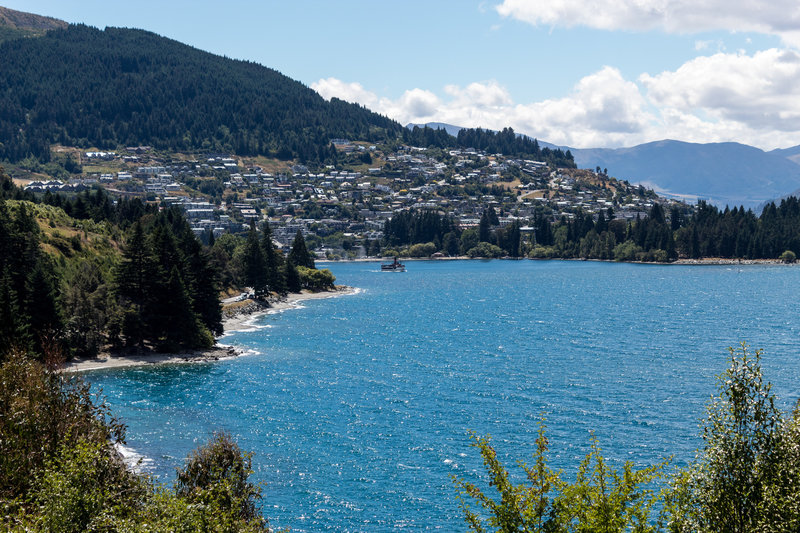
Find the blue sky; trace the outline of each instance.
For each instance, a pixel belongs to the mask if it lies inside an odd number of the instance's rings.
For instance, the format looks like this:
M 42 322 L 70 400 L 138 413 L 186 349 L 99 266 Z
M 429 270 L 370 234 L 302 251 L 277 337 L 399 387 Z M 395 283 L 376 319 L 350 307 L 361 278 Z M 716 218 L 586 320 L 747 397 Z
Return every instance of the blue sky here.
M 507 126 L 547 141 L 577 147 L 619 147 L 668 138 L 696 142 L 741 142 L 767 149 L 800 145 L 800 5 L 794 0 L 754 0 L 732 4 L 726 0 L 544 0 L 440 0 L 393 2 L 360 1 L 314 2 L 304 0 L 249 2 L 128 1 L 5 0 L 6 7 L 100 27 L 115 26 L 143 28 L 217 54 L 251 60 L 276 69 L 330 97 L 335 96 L 360 103 L 402 122 L 444 121 L 462 126 L 500 128 Z

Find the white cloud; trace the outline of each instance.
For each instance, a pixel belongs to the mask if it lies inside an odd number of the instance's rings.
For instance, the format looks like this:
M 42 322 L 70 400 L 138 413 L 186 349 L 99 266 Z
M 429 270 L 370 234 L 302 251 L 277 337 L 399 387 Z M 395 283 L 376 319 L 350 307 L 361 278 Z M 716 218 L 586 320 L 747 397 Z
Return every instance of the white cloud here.
M 559 99 L 551 99 L 536 103 L 516 105 L 508 118 L 518 131 L 528 132 L 548 141 L 577 147 L 598 146 L 618 146 L 638 142 L 654 118 L 646 109 L 647 105 L 635 83 L 625 80 L 617 69 L 605 67 L 598 72 L 581 79 L 570 95 Z
M 671 108 L 684 113 L 695 113 L 698 109 L 719 121 L 733 121 L 753 130 L 776 130 L 784 132 L 794 132 L 800 130 L 800 100 L 795 91 L 800 85 L 800 54 L 789 50 L 769 49 L 752 55 L 719 53 L 708 57 L 698 57 L 686 63 L 676 70 L 652 76 L 645 74 L 640 77 L 641 84 L 647 89 L 649 99 L 659 108 Z
M 423 117 L 433 117 L 441 106 L 439 98 L 431 91 L 416 88 L 407 91 L 398 99 L 393 101 L 386 98 L 381 98 L 378 108 L 378 112 L 386 115 L 404 124 L 416 121 Z
M 568 97 L 527 104 L 515 104 L 507 90 L 495 81 L 471 83 L 465 87 L 450 85 L 444 87 L 444 93 L 450 98 L 442 100 L 430 91 L 419 89 L 408 90 L 398 99 L 381 98 L 365 89 L 359 83 L 346 83 L 334 78 L 323 79 L 311 85 L 325 98 L 335 97 L 362 104 L 403 123 L 444 122 L 462 126 L 501 129 L 509 126 L 551 142 L 569 144 L 573 146 L 618 145 L 636 141 L 653 117 L 644 111 L 645 103 L 635 83 L 624 80 L 617 69 L 607 67 L 581 80 Z
M 444 88 L 445 92 L 454 98 L 454 105 L 458 106 L 465 105 L 475 106 L 484 109 L 492 109 L 500 108 L 511 105 L 513 102 L 507 90 L 494 81 L 482 83 L 475 82 L 462 89 L 462 88 L 456 85 L 449 85 Z
M 390 117 L 404 124 L 416 121 L 423 117 L 434 116 L 441 105 L 439 98 L 431 91 L 416 88 L 407 91 L 397 100 L 381 97 L 363 87 L 360 83 L 354 82 L 348 83 L 336 78 L 331 77 L 322 79 L 311 84 L 311 88 L 318 92 L 322 97 L 328 100 L 334 97 L 353 103 L 358 103 L 374 111 Z
M 347 83 L 335 78 L 331 77 L 325 78 L 311 84 L 311 88 L 320 94 L 324 99 L 329 100 L 334 97 L 353 103 L 357 103 L 365 106 L 374 109 L 378 101 L 377 95 L 367 90 L 358 82 Z
M 695 50 L 698 51 L 704 50 L 708 48 L 711 45 L 712 41 L 704 40 L 697 40 L 699 41 L 695 41 Z
M 444 122 L 460 126 L 499 129 L 510 126 L 516 130 L 549 142 L 581 148 L 628 146 L 667 138 L 695 142 L 715 142 L 736 141 L 767 149 L 800 145 L 800 99 L 796 95 L 796 88 L 800 86 L 800 53 L 790 50 L 771 49 L 750 55 L 739 53 L 719 53 L 689 61 L 676 70 L 642 75 L 635 80 L 625 79 L 619 70 L 608 66 L 581 79 L 566 96 L 527 103 L 515 102 L 506 88 L 495 81 L 475 82 L 466 86 L 450 85 L 443 88 L 442 97 L 429 90 L 417 88 L 409 90 L 397 99 L 380 97 L 357 83 L 346 83 L 334 78 L 323 79 L 311 86 L 327 98 L 334 96 L 361 104 L 403 123 Z
M 693 33 L 718 30 L 741 32 L 755 32 L 780 36 L 786 42 L 800 47 L 800 8 L 795 0 L 751 0 L 744 2 L 732 2 L 728 0 L 596 0 L 589 4 L 583 0 L 505 0 L 495 8 L 500 15 L 517 19 L 535 25 L 571 27 L 582 26 L 600 29 L 642 31 L 657 29 L 672 33 Z

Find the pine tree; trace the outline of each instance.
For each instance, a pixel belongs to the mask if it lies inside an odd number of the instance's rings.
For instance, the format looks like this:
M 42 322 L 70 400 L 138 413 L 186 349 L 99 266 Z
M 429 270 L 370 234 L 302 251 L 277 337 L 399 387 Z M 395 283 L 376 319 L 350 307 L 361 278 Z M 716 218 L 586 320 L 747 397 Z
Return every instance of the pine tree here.
M 137 221 L 134 225 L 131 235 L 123 250 L 123 259 L 115 271 L 116 293 L 120 300 L 123 316 L 122 332 L 126 339 L 128 345 L 136 345 L 143 346 L 146 333 L 147 312 L 149 313 L 152 295 L 151 286 L 156 269 L 146 243 L 141 223 Z
M 286 286 L 289 292 L 298 293 L 302 290 L 301 278 L 297 268 L 290 258 L 285 265 L 285 272 Z
M 193 309 L 203 323 L 213 334 L 218 335 L 222 334 L 222 310 L 219 298 L 219 272 L 210 262 L 208 254 L 190 230 L 184 236 L 182 245 L 189 279 L 185 281 L 193 302 Z
M 521 238 L 520 225 L 518 221 L 515 221 L 511 226 L 509 230 L 507 239 L 508 245 L 507 251 L 511 257 L 519 257 L 521 254 Z
M 48 259 L 42 257 L 28 274 L 26 281 L 26 296 L 24 308 L 24 312 L 28 320 L 29 330 L 33 338 L 34 348 L 38 353 L 42 353 L 48 342 L 55 342 L 63 328 L 63 321 L 58 300 L 57 283 L 55 274 L 49 264 Z
M 252 288 L 256 296 L 264 296 L 268 291 L 268 265 L 254 226 L 251 226 L 245 245 L 244 259 L 244 275 L 245 283 Z
M 487 210 L 484 210 L 482 216 L 480 220 L 479 225 L 478 237 L 480 242 L 491 242 L 490 226 L 491 226 L 490 218 Z
M 80 356 L 93 356 L 98 353 L 102 345 L 106 328 L 109 318 L 110 309 L 107 286 L 98 267 L 89 261 L 81 263 L 74 275 L 69 280 L 63 294 L 63 307 L 65 314 L 65 327 L 70 347 Z
M 23 313 L 19 305 L 16 292 L 13 287 L 13 281 L 7 266 L 0 279 L 0 360 L 2 360 L 11 348 L 18 348 L 25 350 L 31 348 L 30 338 L 28 332 L 28 319 Z
M 490 225 L 493 226 L 497 226 L 500 224 L 498 216 L 494 208 L 495 207 L 489 207 L 487 211 L 488 211 L 488 216 Z
M 301 229 L 298 229 L 293 242 L 291 250 L 288 257 L 289 262 L 290 262 L 297 266 L 302 266 L 308 268 L 315 269 L 314 259 L 307 249 Z
M 203 341 L 203 328 L 192 307 L 191 299 L 177 267 L 173 267 L 170 273 L 163 300 L 167 306 L 162 310 L 162 314 L 168 321 L 161 347 L 168 350 L 173 350 L 186 346 L 201 346 L 208 343 Z
M 266 262 L 266 266 L 269 290 L 281 294 L 287 292 L 283 256 L 276 249 L 272 239 L 272 232 L 268 222 L 265 222 L 262 228 L 262 247 Z

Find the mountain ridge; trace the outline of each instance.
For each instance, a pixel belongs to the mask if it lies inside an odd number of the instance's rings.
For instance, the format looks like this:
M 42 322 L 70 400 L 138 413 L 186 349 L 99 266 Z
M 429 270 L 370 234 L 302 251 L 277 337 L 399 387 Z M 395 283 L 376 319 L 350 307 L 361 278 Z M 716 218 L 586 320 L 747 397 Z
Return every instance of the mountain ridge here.
M 0 79 L 0 139 L 0 159 L 18 161 L 30 155 L 46 162 L 51 143 L 113 150 L 118 146 L 145 144 L 167 150 L 204 150 L 322 162 L 335 152 L 330 143 L 332 138 L 355 138 L 372 141 L 396 136 L 403 126 L 361 106 L 334 98 L 327 102 L 317 92 L 275 70 L 255 63 L 225 58 L 143 30 L 115 28 L 101 30 L 84 25 L 71 25 L 46 32 L 36 39 L 14 39 L 0 43 L 0 56 L 4 58 L 4 75 Z
M 627 148 L 609 149 L 576 149 L 572 152 L 579 167 L 590 168 L 610 168 L 609 172 L 617 177 L 652 187 L 661 193 L 691 199 L 704 199 L 718 205 L 742 205 L 746 207 L 754 207 L 800 188 L 800 166 L 778 153 L 766 152 L 758 148 L 735 142 L 707 143 L 703 144 L 672 140 L 660 140 Z

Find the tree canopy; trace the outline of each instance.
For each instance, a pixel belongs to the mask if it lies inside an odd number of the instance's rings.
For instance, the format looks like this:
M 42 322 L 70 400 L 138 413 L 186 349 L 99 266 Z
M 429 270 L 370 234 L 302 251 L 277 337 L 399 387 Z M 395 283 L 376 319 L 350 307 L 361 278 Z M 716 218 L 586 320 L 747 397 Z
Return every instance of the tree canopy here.
M 0 79 L 0 159 L 18 161 L 30 155 L 48 162 L 51 143 L 113 150 L 119 146 L 147 144 L 161 149 L 231 151 L 241 155 L 267 155 L 285 159 L 298 158 L 304 161 L 321 161 L 336 155 L 329 141 L 333 138 L 353 138 L 375 141 L 398 136 L 403 128 L 397 123 L 357 105 L 334 98 L 327 102 L 316 92 L 274 70 L 252 63 L 217 56 L 143 30 L 116 28 L 98 29 L 82 25 L 71 25 L 64 29 L 53 30 L 38 38 L 10 40 L 0 44 L 0 55 L 3 59 L 3 75 Z

